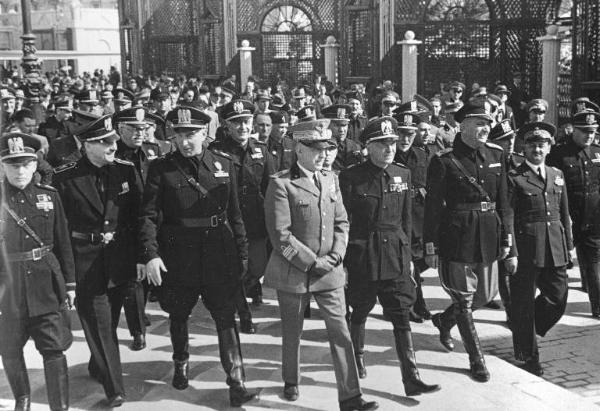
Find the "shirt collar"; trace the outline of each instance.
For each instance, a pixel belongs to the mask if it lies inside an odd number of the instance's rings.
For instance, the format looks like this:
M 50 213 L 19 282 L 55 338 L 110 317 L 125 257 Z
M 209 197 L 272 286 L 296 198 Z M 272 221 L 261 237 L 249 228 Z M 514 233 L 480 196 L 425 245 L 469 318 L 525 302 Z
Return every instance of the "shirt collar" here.
M 531 169 L 534 173 L 539 174 L 538 171 L 539 168 L 541 171 L 542 176 L 545 178 L 545 170 L 544 163 L 540 164 L 541 165 L 536 165 L 532 163 L 528 160 L 526 158 L 525 162 Z
M 298 162 L 297 164 L 302 173 L 312 181 L 315 173 L 314 171 L 309 171 Z

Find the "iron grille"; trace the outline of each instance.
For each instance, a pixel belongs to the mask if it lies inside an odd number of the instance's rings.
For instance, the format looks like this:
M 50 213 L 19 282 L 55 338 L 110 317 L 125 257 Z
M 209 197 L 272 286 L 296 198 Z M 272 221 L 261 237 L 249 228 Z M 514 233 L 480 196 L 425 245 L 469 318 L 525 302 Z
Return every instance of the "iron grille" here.
M 369 9 L 355 9 L 348 11 L 348 23 L 346 27 L 346 33 L 345 37 L 347 61 L 342 63 L 345 67 L 346 76 L 371 76 L 372 72 L 373 58 L 373 41 L 371 27 L 371 13 Z
M 597 0 L 574 0 L 573 5 L 573 44 L 572 48 L 573 54 L 573 96 L 578 97 L 585 94 L 581 82 L 596 82 L 600 81 L 600 5 Z

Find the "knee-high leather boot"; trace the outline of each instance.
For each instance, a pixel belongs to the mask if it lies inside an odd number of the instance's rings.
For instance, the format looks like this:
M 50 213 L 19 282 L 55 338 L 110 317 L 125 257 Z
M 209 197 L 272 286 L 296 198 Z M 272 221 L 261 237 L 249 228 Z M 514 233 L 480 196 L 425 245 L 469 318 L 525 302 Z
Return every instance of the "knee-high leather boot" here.
M 183 390 L 188 387 L 189 361 L 188 363 L 189 353 L 189 339 L 187 321 L 175 320 L 171 319 L 170 326 L 170 334 L 174 353 L 173 357 L 174 361 L 174 374 L 172 382 L 173 387 L 179 390 Z
M 471 376 L 475 381 L 486 382 L 490 379 L 490 375 L 486 367 L 480 343 L 473 319 L 471 309 L 462 308 L 464 309 L 457 308 L 458 312 L 456 316 L 457 320 L 457 324 L 462 338 L 465 349 L 469 355 L 470 365 L 470 372 Z
M 67 361 L 65 355 L 59 356 L 61 357 L 44 360 L 44 370 L 48 402 L 51 411 L 61 411 L 69 409 L 69 385 Z
M 15 400 L 15 411 L 30 411 L 30 386 L 26 366 L 22 354 L 20 357 L 12 358 L 2 357 L 2 361 L 5 372 Z
M 367 377 L 367 372 L 365 363 L 364 358 L 364 350 L 365 328 L 365 323 L 357 324 L 350 323 L 350 333 L 354 351 L 359 378 L 363 379 Z
M 223 368 L 227 376 L 227 383 L 229 387 L 230 406 L 237 407 L 255 398 L 257 394 L 248 392 L 244 385 L 245 375 L 237 330 L 234 328 L 229 328 L 218 332 L 218 337 L 220 357 Z
M 438 385 L 428 385 L 421 380 L 416 363 L 415 353 L 413 348 L 412 335 L 410 330 L 395 329 L 394 334 L 397 354 L 401 364 L 402 377 L 406 395 L 411 396 L 419 395 L 423 393 L 428 393 L 438 391 L 441 387 Z

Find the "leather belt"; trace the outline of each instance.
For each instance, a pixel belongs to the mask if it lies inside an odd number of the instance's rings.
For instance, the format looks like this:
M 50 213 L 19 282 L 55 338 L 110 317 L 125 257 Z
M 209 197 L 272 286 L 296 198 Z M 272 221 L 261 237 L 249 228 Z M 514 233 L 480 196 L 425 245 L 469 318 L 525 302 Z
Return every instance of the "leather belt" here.
M 83 233 L 74 231 L 71 233 L 71 237 L 77 239 L 88 241 L 91 245 L 108 244 L 115 240 L 116 232 L 92 233 Z
M 51 252 L 53 248 L 52 244 L 37 248 L 31 250 L 31 251 L 16 253 L 11 253 L 7 255 L 7 259 L 9 262 L 30 261 L 36 261 L 40 260 Z
M 472 203 L 462 203 L 456 204 L 450 208 L 452 212 L 453 211 L 496 211 L 496 202 L 488 202 L 482 201 L 484 202 Z
M 225 211 L 223 212 L 209 217 L 187 218 L 180 218 L 175 221 L 169 222 L 166 224 L 178 226 L 183 226 L 189 228 L 215 228 L 227 222 L 227 215 Z

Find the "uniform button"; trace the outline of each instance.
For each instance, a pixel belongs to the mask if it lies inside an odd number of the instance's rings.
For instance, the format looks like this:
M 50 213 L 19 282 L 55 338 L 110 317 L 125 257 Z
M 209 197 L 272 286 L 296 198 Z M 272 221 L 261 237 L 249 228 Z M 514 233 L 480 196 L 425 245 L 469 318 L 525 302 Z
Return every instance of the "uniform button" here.
M 387 189 L 386 190 L 385 188 L 384 193 L 387 193 Z
M 483 165 L 478 166 L 481 168 L 483 168 Z
M 110 224 L 109 223 L 109 221 L 107 220 L 103 223 L 106 225 Z
M 547 225 L 550 226 L 552 224 L 549 222 L 547 222 Z
M 20 203 L 24 203 L 24 200 L 22 199 L 21 198 Z
M 25 235 L 25 238 L 29 238 L 29 235 Z
M 31 274 L 31 271 L 29 270 L 25 273 L 27 274 Z
M 480 180 L 481 183 L 485 183 L 484 182 L 483 178 L 482 180 Z
M 387 243 L 388 240 L 387 239 L 383 239 L 383 242 L 386 243 Z
M 548 212 L 547 211 L 547 215 L 550 215 L 552 213 Z
M 324 225 L 321 227 L 324 229 L 326 229 L 326 226 Z
M 383 209 L 387 209 L 387 205 L 386 207 L 384 204 Z
M 322 238 L 323 242 L 325 239 L 324 235 Z
M 324 212 L 321 214 L 324 216 L 326 216 L 326 213 Z

